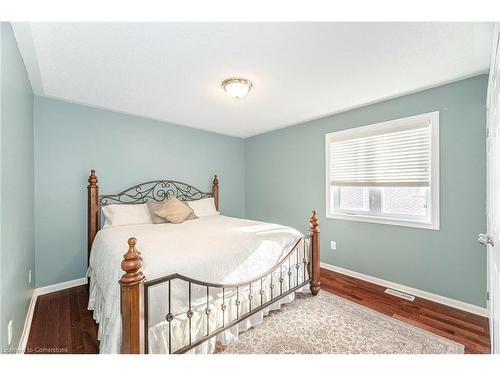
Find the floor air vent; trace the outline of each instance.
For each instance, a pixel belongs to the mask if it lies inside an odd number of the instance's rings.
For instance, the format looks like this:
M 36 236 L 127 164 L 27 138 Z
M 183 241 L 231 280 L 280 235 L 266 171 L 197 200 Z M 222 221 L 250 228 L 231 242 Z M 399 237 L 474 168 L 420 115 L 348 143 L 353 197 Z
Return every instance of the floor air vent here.
M 416 296 L 392 289 L 388 288 L 385 291 L 385 293 L 410 301 L 414 301 L 415 297 Z

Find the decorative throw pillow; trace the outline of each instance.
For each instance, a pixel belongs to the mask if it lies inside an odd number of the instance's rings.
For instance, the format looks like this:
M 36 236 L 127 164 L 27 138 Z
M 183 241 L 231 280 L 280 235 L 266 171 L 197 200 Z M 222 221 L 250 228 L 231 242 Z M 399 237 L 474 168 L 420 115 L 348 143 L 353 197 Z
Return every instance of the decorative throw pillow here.
M 191 208 L 174 197 L 170 197 L 158 210 L 154 211 L 154 214 L 158 216 L 163 218 L 168 221 L 175 224 L 181 223 L 188 219 L 188 217 L 194 212 Z
M 159 210 L 165 203 L 166 202 L 147 201 L 148 208 L 150 212 L 151 218 L 153 224 L 157 224 L 168 223 L 169 221 L 155 214 L 155 211 Z M 189 220 L 198 219 L 198 217 L 193 213 L 185 220 Z M 180 200 L 179 201 L 187 206 L 188 206 L 188 202 Z
M 147 204 L 151 218 L 153 224 L 158 224 L 167 223 L 168 221 L 163 218 L 159 216 L 155 215 L 155 211 L 159 210 L 162 206 L 165 203 L 163 202 L 149 201 L 148 199 Z
M 105 218 L 105 226 L 135 225 L 136 224 L 151 224 L 152 222 L 149 210 L 146 204 L 113 204 L 102 207 L 102 211 Z
M 192 214 L 185 220 L 189 220 L 198 219 L 198 215 L 197 217 L 196 215 L 192 209 L 189 205 L 187 201 L 180 200 L 181 202 L 193 211 Z
M 214 198 L 206 198 L 198 200 L 188 202 L 189 207 L 193 209 L 195 215 L 199 217 L 209 216 L 220 215 L 220 212 L 216 210 L 215 205 Z

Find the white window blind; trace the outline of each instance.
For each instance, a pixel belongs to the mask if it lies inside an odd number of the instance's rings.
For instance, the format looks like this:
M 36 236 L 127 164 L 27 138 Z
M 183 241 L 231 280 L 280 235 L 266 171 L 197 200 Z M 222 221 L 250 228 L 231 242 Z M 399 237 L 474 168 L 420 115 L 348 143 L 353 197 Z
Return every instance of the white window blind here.
M 330 181 L 331 186 L 398 187 L 426 187 L 430 185 L 431 167 L 430 163 L 431 157 L 430 121 L 406 124 L 390 129 L 385 128 L 354 132 L 348 135 L 330 139 L 330 161 L 329 159 Z
M 333 132 L 325 135 L 326 173 L 326 216 L 330 218 L 439 230 L 439 111 L 427 113 Z

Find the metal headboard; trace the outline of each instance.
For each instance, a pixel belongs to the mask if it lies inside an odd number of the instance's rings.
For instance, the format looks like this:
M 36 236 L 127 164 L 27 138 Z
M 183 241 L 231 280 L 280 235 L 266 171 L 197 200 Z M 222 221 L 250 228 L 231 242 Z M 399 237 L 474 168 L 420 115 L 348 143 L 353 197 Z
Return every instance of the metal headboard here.
M 187 201 L 192 201 L 210 197 L 214 197 L 213 192 L 204 192 L 186 183 L 173 180 L 158 180 L 142 183 L 134 186 L 116 194 L 99 196 L 99 202 L 101 207 L 111 204 L 138 204 L 145 203 L 149 200 L 153 200 L 157 202 L 161 202 L 168 198 L 173 196 L 180 200 Z

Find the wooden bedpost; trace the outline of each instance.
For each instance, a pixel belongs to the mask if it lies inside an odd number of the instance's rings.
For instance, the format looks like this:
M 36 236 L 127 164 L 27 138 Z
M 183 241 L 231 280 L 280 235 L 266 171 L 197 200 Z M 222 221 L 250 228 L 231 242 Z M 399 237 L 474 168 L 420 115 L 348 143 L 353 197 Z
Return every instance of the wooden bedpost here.
M 219 184 L 217 175 L 215 175 L 213 181 L 213 189 L 212 189 L 216 210 L 219 210 Z
M 125 354 L 140 354 L 141 350 L 140 327 L 140 290 L 142 282 L 145 278 L 140 269 L 142 266 L 142 259 L 135 246 L 138 241 L 134 238 L 129 238 L 128 243 L 129 247 L 123 258 L 121 265 L 122 270 L 125 271 L 120 280 L 121 301 L 122 337 L 122 345 L 121 352 Z
M 92 244 L 97 232 L 99 229 L 99 188 L 97 184 L 98 180 L 95 173 L 95 170 L 91 170 L 91 173 L 88 179 L 88 183 L 89 183 L 87 187 L 88 191 L 88 262 L 89 262 Z
M 320 236 L 319 221 L 316 215 L 316 211 L 314 209 L 312 212 L 312 216 L 310 220 L 310 228 L 309 230 L 312 237 L 311 242 L 311 274 L 310 289 L 312 294 L 316 296 L 319 292 L 321 283 L 320 280 Z

